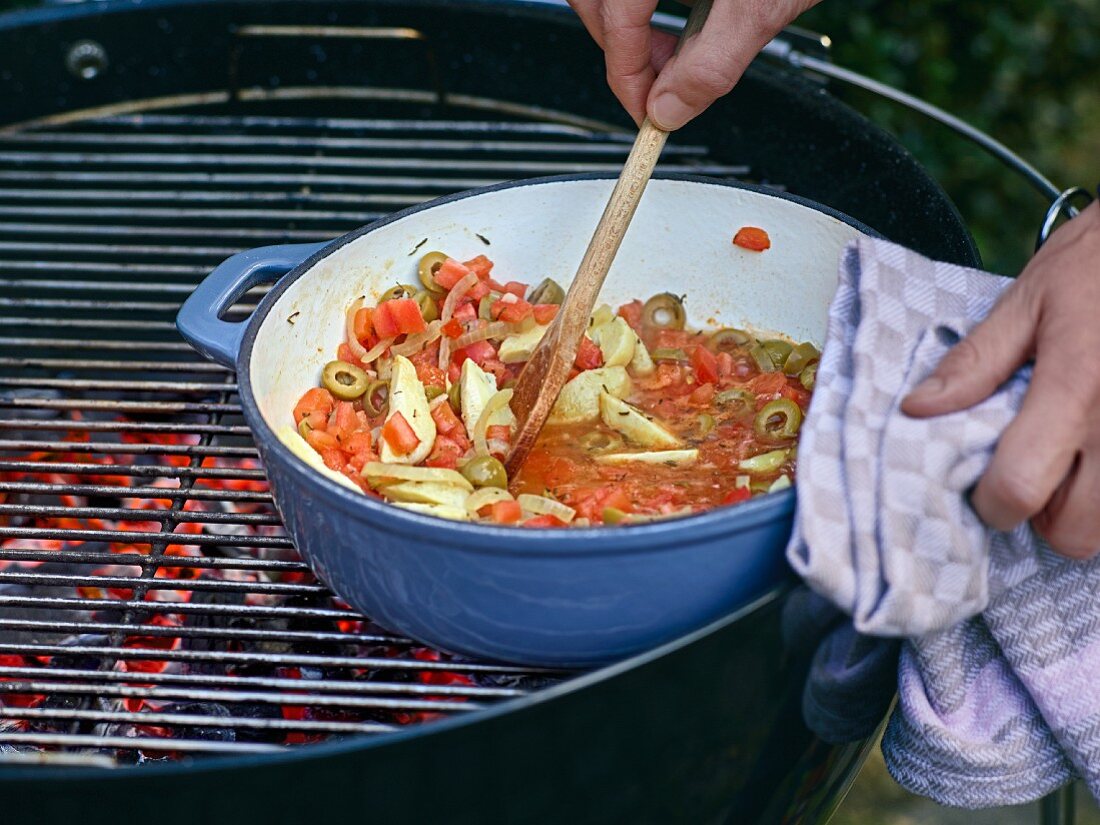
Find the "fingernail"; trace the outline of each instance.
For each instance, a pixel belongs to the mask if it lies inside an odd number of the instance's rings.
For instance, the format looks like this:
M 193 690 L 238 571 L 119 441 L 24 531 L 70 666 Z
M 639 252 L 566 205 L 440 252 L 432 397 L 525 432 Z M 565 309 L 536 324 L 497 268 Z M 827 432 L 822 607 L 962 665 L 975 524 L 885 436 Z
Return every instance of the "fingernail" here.
M 690 120 L 694 113 L 693 109 L 686 104 L 679 96 L 672 92 L 666 92 L 661 94 L 655 99 L 650 112 L 651 119 L 657 126 L 665 131 L 672 131 L 681 127 Z
M 945 386 L 943 379 L 937 376 L 931 376 L 915 387 L 908 397 L 910 400 L 917 397 L 922 398 L 928 398 L 933 397 L 941 393 Z

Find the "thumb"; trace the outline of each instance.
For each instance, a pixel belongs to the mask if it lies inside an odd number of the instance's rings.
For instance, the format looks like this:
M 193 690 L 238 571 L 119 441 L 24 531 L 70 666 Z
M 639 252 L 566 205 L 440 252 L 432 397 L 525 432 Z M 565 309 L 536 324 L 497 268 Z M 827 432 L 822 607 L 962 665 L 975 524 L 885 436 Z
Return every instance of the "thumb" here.
M 730 0 L 718 1 L 714 5 L 701 31 L 682 44 L 679 51 L 663 67 L 648 96 L 647 109 L 652 122 L 666 131 L 678 129 L 706 109 L 709 105 L 732 89 L 756 54 L 766 43 L 773 32 L 766 32 L 757 27 L 747 14 L 739 14 L 741 4 Z
M 1035 319 L 1018 283 L 1008 290 L 986 319 L 973 329 L 970 334 L 951 349 L 932 373 L 903 400 L 900 408 L 905 414 L 916 417 L 927 417 L 946 414 L 968 408 L 991 396 L 1028 358 L 1034 343 Z

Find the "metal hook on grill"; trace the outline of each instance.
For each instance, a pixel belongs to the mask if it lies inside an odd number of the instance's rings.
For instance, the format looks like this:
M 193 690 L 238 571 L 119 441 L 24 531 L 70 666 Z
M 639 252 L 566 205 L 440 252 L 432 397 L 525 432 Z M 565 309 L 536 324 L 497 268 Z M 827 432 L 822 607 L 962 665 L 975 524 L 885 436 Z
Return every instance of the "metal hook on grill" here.
M 435 48 L 430 37 L 419 30 L 405 27 L 312 26 L 306 25 L 244 25 L 232 27 L 230 31 L 233 39 L 229 49 L 227 64 L 227 87 L 229 104 L 234 105 L 241 103 L 240 72 L 240 59 L 244 46 L 243 39 L 280 37 L 291 38 L 345 39 L 410 41 L 422 44 L 425 50 L 425 59 L 437 105 L 446 106 L 447 94 Z
M 1073 201 L 1085 198 L 1082 202 L 1085 206 L 1093 200 L 1092 194 L 1082 187 L 1075 186 L 1062 191 L 1048 209 L 1038 234 L 1035 246 L 1036 252 L 1048 240 L 1058 219 L 1063 215 L 1072 219 L 1078 212 L 1077 208 L 1073 206 Z

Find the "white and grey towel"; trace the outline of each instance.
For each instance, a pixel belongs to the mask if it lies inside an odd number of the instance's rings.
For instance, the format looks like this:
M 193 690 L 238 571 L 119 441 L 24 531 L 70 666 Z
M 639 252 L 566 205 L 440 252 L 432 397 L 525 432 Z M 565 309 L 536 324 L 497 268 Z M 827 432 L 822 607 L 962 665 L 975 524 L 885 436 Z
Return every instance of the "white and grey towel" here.
M 910 419 L 898 409 L 903 397 L 931 372 L 949 348 L 985 317 L 1011 280 L 958 266 L 935 262 L 886 241 L 862 239 L 849 246 L 843 258 L 815 392 L 799 443 L 798 514 L 787 558 L 809 585 L 851 615 L 858 632 L 904 639 L 898 669 L 899 700 L 884 737 L 883 750 L 890 773 L 907 789 L 950 805 L 972 808 L 1017 804 L 1039 798 L 1079 775 L 1100 797 L 1100 560 L 1074 563 L 1055 554 L 1025 525 L 1008 534 L 989 531 L 968 504 L 968 493 L 987 466 L 999 436 L 1020 406 L 1030 374 L 1025 368 L 989 399 L 966 411 L 927 420 Z

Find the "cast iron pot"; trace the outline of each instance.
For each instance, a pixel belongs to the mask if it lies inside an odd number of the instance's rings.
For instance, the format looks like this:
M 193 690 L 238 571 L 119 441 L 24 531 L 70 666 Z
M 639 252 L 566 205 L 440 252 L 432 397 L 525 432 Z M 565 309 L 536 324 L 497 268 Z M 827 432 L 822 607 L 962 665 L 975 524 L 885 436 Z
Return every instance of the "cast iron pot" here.
M 419 254 L 436 248 L 462 260 L 485 252 L 508 280 L 570 282 L 614 181 L 593 176 L 571 176 L 510 183 L 445 198 L 407 209 L 329 243 L 268 247 L 238 254 L 220 265 L 183 305 L 177 320 L 180 332 L 200 353 L 237 370 L 241 401 L 267 471 L 276 504 L 300 553 L 326 585 L 356 608 L 394 630 L 451 652 L 534 665 L 589 666 L 622 658 L 686 634 L 758 598 L 789 575 L 783 556 L 795 505 L 791 489 L 690 517 L 634 526 L 537 530 L 455 522 L 409 512 L 354 492 L 317 472 L 293 454 L 275 433 L 293 423 L 291 409 L 344 339 L 344 307 L 357 295 L 373 300 L 395 283 L 413 281 Z M 800 199 L 752 187 L 698 178 L 670 177 L 651 182 L 600 298 L 613 305 L 665 291 L 686 294 L 689 323 L 698 326 L 749 326 L 821 343 L 841 249 L 866 229 L 843 215 Z M 228 323 L 219 318 L 248 287 L 280 279 L 247 322 Z M 743 225 L 764 227 L 771 235 L 772 249 L 756 254 L 731 245 L 732 235 Z

